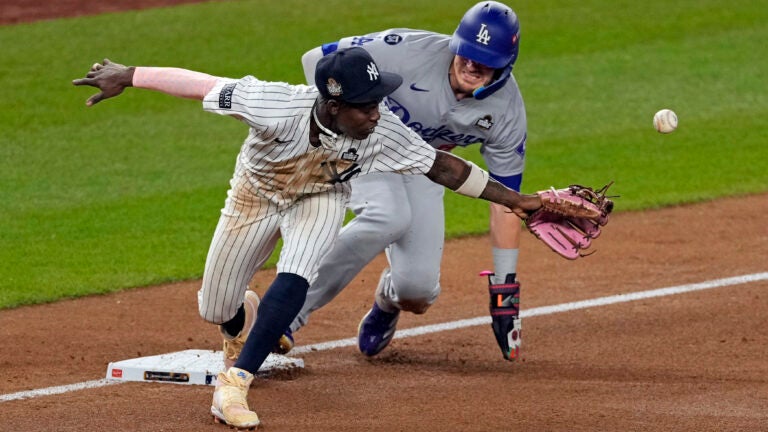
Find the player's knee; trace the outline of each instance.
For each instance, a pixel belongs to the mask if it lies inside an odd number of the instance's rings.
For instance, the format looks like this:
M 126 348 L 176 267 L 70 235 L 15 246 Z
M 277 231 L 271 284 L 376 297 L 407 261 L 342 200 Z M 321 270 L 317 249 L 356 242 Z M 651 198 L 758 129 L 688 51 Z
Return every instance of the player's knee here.
M 395 289 L 400 307 L 403 310 L 418 314 L 424 313 L 434 302 L 440 293 L 439 276 L 439 272 L 427 271 L 418 271 L 399 276 L 396 274 L 392 274 L 392 284 Z
M 401 300 L 399 303 L 401 310 L 409 312 L 416 314 L 422 314 L 426 312 L 431 305 L 431 303 L 428 303 L 426 300 L 423 299 L 419 300 Z
M 206 306 L 202 304 L 199 304 L 199 313 L 201 318 L 206 321 L 213 324 L 222 324 L 232 318 L 230 317 L 226 319 L 224 315 L 221 310 L 216 310 L 212 308 Z
M 198 311 L 201 318 L 206 321 L 213 324 L 221 324 L 226 322 L 233 318 L 237 312 L 238 306 L 236 303 L 230 307 L 226 305 L 216 307 L 213 303 L 206 300 L 205 290 L 201 289 L 198 293 Z
M 399 296 L 409 298 L 414 298 L 420 296 L 427 297 L 432 296 L 439 291 L 439 270 L 428 269 L 421 266 L 415 266 L 411 268 L 401 269 L 392 269 L 391 276 L 392 284 L 394 285 Z

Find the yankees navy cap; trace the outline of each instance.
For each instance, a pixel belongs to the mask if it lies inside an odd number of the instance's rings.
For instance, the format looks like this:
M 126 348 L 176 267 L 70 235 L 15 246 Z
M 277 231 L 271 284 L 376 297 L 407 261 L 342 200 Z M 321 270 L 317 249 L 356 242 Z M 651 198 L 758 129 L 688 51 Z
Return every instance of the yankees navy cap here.
M 315 75 L 315 84 L 322 95 L 327 99 L 339 100 L 350 103 L 361 104 L 380 102 L 383 98 L 396 90 L 402 83 L 402 77 L 397 74 L 380 71 L 370 55 L 365 49 L 358 47 L 352 47 L 335 51 L 321 58 L 317 65 Z

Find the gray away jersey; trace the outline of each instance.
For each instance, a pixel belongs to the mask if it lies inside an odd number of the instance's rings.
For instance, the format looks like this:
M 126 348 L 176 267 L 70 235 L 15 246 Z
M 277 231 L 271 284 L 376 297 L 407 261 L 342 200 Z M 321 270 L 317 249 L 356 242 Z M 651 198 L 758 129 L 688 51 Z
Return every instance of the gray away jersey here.
M 387 106 L 410 128 L 415 131 L 428 143 L 438 149 L 449 150 L 456 146 L 465 146 L 475 143 L 481 143 L 481 152 L 491 173 L 505 177 L 523 173 L 527 127 L 526 115 L 523 100 L 514 76 L 499 90 L 483 100 L 468 98 L 457 101 L 450 87 L 448 72 L 454 55 L 448 47 L 450 36 L 420 30 L 392 29 L 363 36 L 348 37 L 339 41 L 339 48 L 362 46 L 370 53 L 381 70 L 397 73 L 408 78 L 395 92 L 388 97 Z
M 334 151 L 312 146 L 309 141 L 309 127 L 312 108 L 318 95 L 316 87 L 263 81 L 248 75 L 240 80 L 222 79 L 203 99 L 203 107 L 206 111 L 239 118 L 251 127 L 238 155 L 237 167 L 247 171 L 250 180 L 258 193 L 280 206 L 288 205 L 306 195 L 330 190 L 340 184 L 346 186 L 346 182 L 357 175 L 372 172 L 397 172 L 405 174 L 426 174 L 434 164 L 435 150 L 405 126 L 382 103 L 381 118 L 374 132 L 364 140 L 355 140 L 340 134 Z

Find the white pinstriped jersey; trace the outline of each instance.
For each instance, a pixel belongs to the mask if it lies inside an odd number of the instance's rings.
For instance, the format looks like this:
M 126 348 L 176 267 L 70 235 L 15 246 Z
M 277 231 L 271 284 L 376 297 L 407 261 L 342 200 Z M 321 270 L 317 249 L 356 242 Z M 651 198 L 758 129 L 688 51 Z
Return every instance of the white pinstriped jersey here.
M 426 31 L 399 28 L 386 30 L 362 36 L 346 37 L 339 41 L 338 48 L 361 46 L 369 52 L 381 70 L 399 74 L 409 79 L 387 98 L 389 109 L 433 147 L 448 150 L 456 146 L 465 146 L 475 143 L 481 143 L 481 152 L 490 172 L 505 177 L 523 173 L 527 127 L 527 122 L 523 100 L 514 76 L 500 89 L 483 100 L 468 98 L 458 101 L 450 88 L 448 70 L 454 55 L 448 47 L 450 36 Z
M 250 126 L 250 131 L 241 148 L 237 161 L 238 168 L 246 171 L 256 192 L 279 206 L 287 206 L 306 195 L 327 191 L 341 184 L 346 187 L 346 182 L 357 175 L 372 172 L 396 172 L 406 174 L 427 174 L 434 162 L 436 151 L 404 124 L 382 104 L 380 108 L 381 118 L 374 132 L 365 140 L 355 140 L 343 135 L 339 136 L 336 151 L 312 146 L 309 141 L 309 126 L 312 108 L 319 93 L 315 87 L 262 81 L 249 75 L 239 80 L 221 79 L 203 100 L 203 108 L 209 112 L 238 117 Z

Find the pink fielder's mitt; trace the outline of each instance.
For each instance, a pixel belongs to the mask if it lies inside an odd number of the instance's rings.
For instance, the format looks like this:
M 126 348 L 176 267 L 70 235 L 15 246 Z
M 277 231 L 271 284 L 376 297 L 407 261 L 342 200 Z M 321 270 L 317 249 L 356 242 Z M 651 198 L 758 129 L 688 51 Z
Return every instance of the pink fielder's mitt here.
M 609 215 L 613 209 L 613 201 L 604 194 L 613 182 L 596 191 L 586 186 L 573 185 L 563 189 L 551 189 L 538 192 L 542 202 L 542 207 L 525 220 L 526 228 L 554 251 L 568 259 L 576 259 L 590 254 L 583 254 L 582 250 L 590 247 L 593 239 L 597 238 L 601 233 L 601 227 L 608 223 Z

